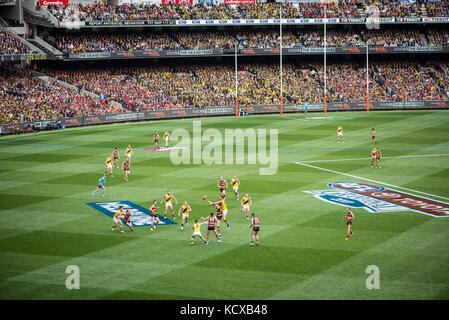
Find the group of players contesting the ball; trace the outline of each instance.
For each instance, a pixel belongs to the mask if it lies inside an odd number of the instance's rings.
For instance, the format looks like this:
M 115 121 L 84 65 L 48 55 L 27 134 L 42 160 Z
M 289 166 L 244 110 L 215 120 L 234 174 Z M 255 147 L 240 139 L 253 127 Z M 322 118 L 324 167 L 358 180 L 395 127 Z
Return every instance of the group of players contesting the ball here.
M 227 219 L 228 213 L 228 209 L 225 201 L 228 184 L 226 180 L 221 176 L 217 185 L 220 192 L 220 197 L 218 201 L 214 202 L 208 200 L 208 203 L 215 208 L 216 212 L 211 212 L 209 216 L 205 217 L 201 217 L 202 223 L 197 218 L 192 226 L 193 231 L 190 244 L 194 245 L 194 238 L 198 237 L 208 245 L 211 231 L 215 235 L 217 242 L 221 242 L 221 221 L 224 221 L 228 230 L 232 227 Z M 259 234 L 260 222 L 253 212 L 250 219 L 250 207 L 253 203 L 247 192 L 240 202 L 242 207 L 241 212 L 246 214 L 246 219 L 251 221 L 249 228 L 252 228 L 251 242 L 249 246 L 259 245 Z M 108 172 L 113 178 L 113 167 L 119 168 L 120 155 L 116 147 L 113 152 L 109 154 L 105 162 L 107 168 L 103 175 L 98 181 L 97 188 L 91 194 L 91 199 L 95 196 L 97 192 L 101 190 L 101 197 L 104 197 L 106 178 Z M 130 231 L 134 231 L 131 219 L 132 213 L 130 209 L 124 210 L 121 205 L 113 217 L 113 224 L 111 228 L 113 231 L 118 225 L 120 228 L 120 232 L 124 234 L 123 223 L 129 227 Z M 167 219 L 167 212 L 169 208 L 172 215 L 172 219 L 176 220 L 173 205 L 173 201 L 178 204 L 176 197 L 168 190 L 160 202 L 160 204 L 165 203 L 164 219 Z M 124 180 L 128 181 L 130 172 L 131 160 L 133 153 L 132 148 L 129 144 L 125 151 L 125 159 L 121 165 L 121 169 L 125 172 Z M 179 218 L 182 212 L 181 231 L 188 224 L 189 216 L 192 210 L 187 201 L 185 201 L 178 211 Z M 150 226 L 151 231 L 156 230 L 157 225 L 161 222 L 157 214 L 158 202 L 154 199 L 149 209 L 152 222 Z M 232 186 L 235 197 L 239 201 L 239 188 L 240 182 L 235 173 L 230 182 Z M 160 149 L 159 144 L 159 135 L 156 130 L 153 137 L 155 145 L 154 150 Z M 168 131 L 164 132 L 165 146 L 168 150 L 170 137 Z M 207 224 L 207 230 L 206 239 L 201 232 L 201 225 Z M 207 196 L 203 196 L 203 200 L 206 200 Z
M 190 245 L 194 245 L 194 238 L 199 237 L 205 244 L 209 244 L 210 235 L 211 231 L 215 236 L 218 242 L 221 242 L 221 221 L 224 221 L 229 231 L 231 226 L 228 220 L 228 210 L 225 200 L 228 183 L 221 175 L 217 183 L 220 193 L 220 199 L 214 202 L 208 200 L 208 203 L 215 208 L 216 212 L 211 212 L 209 216 L 205 217 L 201 217 L 202 223 L 197 218 L 193 225 Z M 252 200 L 246 192 L 245 196 L 241 199 L 240 203 L 242 207 L 241 211 L 251 223 L 249 227 L 252 231 L 250 246 L 259 245 L 259 238 L 260 222 L 253 212 L 250 215 L 250 207 L 252 204 Z M 113 177 L 113 167 L 119 168 L 120 155 L 116 147 L 113 152 L 109 154 L 106 160 L 106 165 L 107 169 L 102 177 L 98 180 L 97 189 L 91 193 L 92 199 L 97 192 L 101 190 L 101 197 L 104 197 L 105 187 L 105 180 L 108 173 Z M 128 209 L 124 210 L 122 206 L 114 213 L 112 229 L 113 231 L 119 224 L 121 233 L 124 233 L 122 219 L 125 225 L 129 227 L 130 231 L 134 231 L 131 219 L 133 213 Z M 164 219 L 167 219 L 167 210 L 170 209 L 172 215 L 172 219 L 175 220 L 174 210 L 172 200 L 178 205 L 176 197 L 168 190 L 160 202 L 160 204 L 165 203 Z M 125 159 L 122 163 L 121 168 L 125 173 L 124 180 L 128 181 L 130 172 L 131 160 L 133 153 L 131 146 L 129 144 L 125 151 Z M 181 231 L 188 224 L 189 216 L 192 210 L 187 201 L 185 201 L 178 211 L 178 218 L 182 212 Z M 157 225 L 161 222 L 157 214 L 158 204 L 154 199 L 149 209 L 152 222 L 150 228 L 151 231 L 156 230 Z M 346 215 L 347 231 L 346 240 L 353 237 L 352 226 L 352 220 L 356 217 L 348 206 Z M 379 147 L 374 147 L 371 152 L 371 168 L 375 164 L 376 168 L 380 168 L 380 160 L 382 156 Z M 239 200 L 239 188 L 240 182 L 235 173 L 230 181 L 236 200 Z M 344 143 L 343 128 L 340 124 L 337 128 L 337 143 L 341 142 Z M 153 136 L 155 146 L 155 150 L 160 149 L 159 144 L 159 135 L 156 130 Z M 377 145 L 374 128 L 371 129 L 371 145 Z M 168 143 L 170 139 L 170 134 L 166 131 L 164 132 L 165 148 L 168 149 Z M 201 232 L 201 225 L 207 224 L 207 230 L 206 239 Z M 206 200 L 207 196 L 203 196 L 202 200 Z

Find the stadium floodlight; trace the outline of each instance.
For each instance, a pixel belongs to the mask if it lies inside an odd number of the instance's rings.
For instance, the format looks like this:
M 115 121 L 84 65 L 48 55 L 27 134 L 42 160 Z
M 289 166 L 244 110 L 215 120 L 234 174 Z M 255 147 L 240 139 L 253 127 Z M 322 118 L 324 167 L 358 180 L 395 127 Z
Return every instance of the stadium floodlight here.
M 324 5 L 324 25 L 323 23 L 324 31 L 324 114 L 328 113 L 327 112 L 327 70 L 326 51 L 327 42 L 326 27 L 326 11 L 327 7 L 326 5 L 326 1 L 322 0 L 324 1 L 320 3 Z
M 304 2 L 318 2 L 324 6 L 324 17 L 323 21 L 324 33 L 324 114 L 327 114 L 327 4 L 332 3 L 334 3 L 338 5 L 338 1 L 336 0 L 310 0 Z
M 368 61 L 369 53 L 368 47 L 369 49 L 369 42 L 367 38 L 366 43 L 366 112 L 369 113 L 369 59 Z
M 326 1 L 323 1 L 324 9 L 324 114 L 328 113 L 327 112 L 327 69 L 326 50 L 327 43 L 326 26 L 326 9 L 327 11 Z
M 280 116 L 284 115 L 283 114 L 283 74 L 282 55 L 283 46 L 282 27 L 282 1 L 280 4 Z
M 235 50 L 235 115 L 237 119 L 238 117 L 238 71 L 237 54 L 238 50 L 237 46 L 237 42 L 236 41 L 234 52 Z

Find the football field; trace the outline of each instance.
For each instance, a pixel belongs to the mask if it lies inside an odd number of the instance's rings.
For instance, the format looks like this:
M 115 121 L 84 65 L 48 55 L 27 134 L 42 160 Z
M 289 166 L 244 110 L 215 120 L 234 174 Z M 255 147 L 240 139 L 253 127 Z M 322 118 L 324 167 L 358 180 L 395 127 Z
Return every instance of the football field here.
M 324 299 L 449 299 L 449 217 L 438 216 L 351 191 L 340 192 L 339 197 L 326 192 L 338 190 L 328 184 L 340 182 L 376 185 L 397 193 L 438 202 L 445 206 L 449 204 L 449 113 L 445 111 L 394 111 L 390 112 L 348 112 L 321 114 L 296 114 L 208 118 L 126 123 L 87 127 L 0 138 L 0 220 L 0 299 Z M 182 128 L 193 134 L 193 121 L 201 121 L 202 130 L 215 129 L 224 136 L 225 129 L 278 129 L 278 160 L 276 174 L 261 175 L 259 169 L 268 166 L 259 163 L 227 164 L 188 163 L 175 165 L 169 152 L 156 152 L 144 150 L 153 147 L 153 134 Z M 218 179 L 222 175 L 229 183 L 234 173 L 240 180 L 240 197 L 247 191 L 254 202 L 251 209 L 260 220 L 260 246 L 249 246 L 252 229 L 230 187 L 225 193 L 231 230 L 223 227 L 221 244 L 212 236 L 207 247 L 198 237 L 190 247 L 193 220 L 208 215 L 213 209 L 202 197 L 215 202 L 219 198 Z M 148 210 L 153 200 L 160 202 L 168 189 L 177 199 L 175 223 L 162 225 L 152 232 L 148 226 L 135 226 L 135 232 L 111 230 L 112 220 L 102 204 L 95 206 L 87 203 L 128 202 Z M 123 181 L 123 171 L 114 168 L 114 177 L 107 176 L 104 197 L 90 197 L 105 169 L 105 158 L 118 146 L 122 161 L 128 143 L 133 147 L 130 181 Z M 374 126 L 382 153 L 381 168 L 371 168 L 371 130 Z M 79 268 L 80 286 L 78 290 L 66 289 L 67 266 Z M 192 208 L 188 225 L 181 231 L 178 210 L 185 199 Z M 353 237 L 346 241 L 346 203 L 354 207 Z M 379 289 L 367 289 L 367 266 L 377 266 Z M 345 143 L 336 143 L 336 129 L 342 124 Z M 306 191 L 323 191 L 321 199 Z M 223 144 L 223 161 L 229 147 Z M 201 147 L 203 154 L 208 152 L 205 141 Z M 163 203 L 157 213 L 163 217 Z M 206 234 L 207 226 L 202 225 L 202 234 Z

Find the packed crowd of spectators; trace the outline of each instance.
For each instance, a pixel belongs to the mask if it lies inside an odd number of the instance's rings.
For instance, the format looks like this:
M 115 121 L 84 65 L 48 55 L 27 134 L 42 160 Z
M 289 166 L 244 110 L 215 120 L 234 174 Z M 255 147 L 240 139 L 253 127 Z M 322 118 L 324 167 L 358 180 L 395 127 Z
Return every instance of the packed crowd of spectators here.
M 64 53 L 103 52 L 137 51 L 146 50 L 207 49 L 233 49 L 236 43 L 240 49 L 253 48 L 279 48 L 280 42 L 280 34 L 278 30 L 247 30 L 232 32 L 221 32 L 203 31 L 159 33 L 143 32 L 124 32 L 112 33 L 108 31 L 97 33 L 57 33 L 44 36 L 44 39 Z M 328 30 L 326 34 L 326 47 L 352 47 L 365 46 L 367 40 L 370 45 L 388 47 L 449 45 L 449 31 L 445 29 L 430 29 L 422 30 L 410 28 L 384 28 L 377 30 Z M 324 32 L 322 28 L 310 28 L 294 31 L 283 31 L 283 48 L 324 47 Z
M 346 1 L 338 1 L 331 3 L 326 3 L 326 12 L 325 7 L 321 2 L 305 3 L 299 3 L 300 18 L 324 18 L 325 16 L 328 18 L 360 18 L 360 12 L 357 5 L 358 1 L 356 0 L 348 0 Z
M 185 64 L 181 65 L 157 65 L 149 66 L 78 70 L 57 69 L 45 67 L 38 71 L 59 80 L 50 84 L 33 77 L 31 71 L 15 69 L 0 69 L 0 123 L 20 122 L 97 114 L 105 114 L 129 111 L 194 108 L 205 108 L 215 106 L 233 106 L 235 102 L 235 71 L 233 65 L 221 64 Z M 326 70 L 326 82 L 324 76 L 324 66 L 318 62 L 295 64 L 286 62 L 283 66 L 283 103 L 301 104 L 323 103 L 326 85 L 327 102 L 360 102 L 366 100 L 366 67 L 355 62 L 337 63 L 328 63 Z M 369 68 L 370 88 L 370 101 L 403 101 L 448 100 L 449 88 L 447 80 L 449 76 L 449 63 L 430 63 L 426 65 L 415 62 L 373 62 Z M 279 65 L 270 63 L 246 63 L 238 66 L 238 101 L 240 106 L 250 106 L 262 104 L 280 104 Z M 98 95 L 93 97 L 85 93 L 81 94 L 85 90 Z
M 180 45 L 184 49 L 229 49 L 234 48 L 236 41 L 235 37 L 232 34 L 223 32 L 200 32 L 178 32 L 172 35 L 173 38 L 176 38 Z
M 434 74 L 437 81 L 437 83 L 441 90 L 449 97 L 449 82 L 446 80 L 449 79 L 449 65 L 447 64 L 437 63 L 436 66 L 435 70 L 435 74 Z
M 235 81 L 234 83 L 235 76 L 233 66 L 225 65 L 189 65 L 181 67 L 176 71 L 189 75 L 190 79 L 185 80 L 188 84 L 188 88 L 183 88 L 185 91 L 185 96 L 188 100 L 183 100 L 188 102 L 189 107 L 203 108 L 211 106 L 227 106 L 232 105 L 235 100 Z
M 293 33 L 293 32 L 286 33 L 286 37 L 283 40 L 283 47 L 324 47 L 324 31 L 321 29 L 317 29 L 315 30 L 297 32 Z M 333 30 L 328 30 L 326 33 L 326 47 L 351 47 L 364 46 L 365 43 L 362 39 L 362 35 L 354 31 L 345 31 L 345 32 Z
M 103 96 L 107 99 L 118 103 L 128 110 L 136 111 L 139 110 L 152 110 L 160 108 L 163 104 L 165 109 L 174 108 L 178 108 L 177 102 L 170 98 L 160 94 L 158 89 L 149 88 L 138 81 L 133 75 L 137 74 L 137 69 L 125 69 L 124 68 L 107 70 L 99 69 L 64 71 L 49 69 L 43 69 L 42 72 L 79 88 Z M 173 77 L 168 80 L 176 80 Z
M 397 47 L 422 46 L 426 46 L 427 42 L 426 35 L 413 28 L 407 29 L 400 28 L 402 29 L 394 29 L 370 30 L 362 31 L 362 40 L 364 43 L 368 42 L 372 46 Z M 436 30 L 432 33 L 427 34 L 438 34 L 443 32 Z
M 275 3 L 262 3 L 237 5 L 219 4 L 212 5 L 202 4 L 153 4 L 145 3 L 107 4 L 103 1 L 98 1 L 94 3 L 59 6 L 52 5 L 47 8 L 53 16 L 62 21 L 69 21 L 73 20 L 86 21 L 160 20 L 186 20 L 213 19 L 217 20 L 234 19 L 261 19 L 280 18 L 280 5 Z M 326 4 L 326 18 L 357 18 L 363 15 L 373 13 L 372 9 L 367 11 L 368 6 L 377 7 L 380 17 L 407 17 L 411 16 L 422 17 L 421 4 L 424 3 L 428 16 L 449 16 L 449 0 L 440 1 L 422 0 L 415 1 L 379 0 L 368 1 L 348 0 L 341 0 Z M 324 4 L 318 2 L 311 3 L 287 4 L 282 5 L 282 15 L 284 19 L 301 18 L 323 18 L 325 14 Z
M 421 8 L 421 4 L 418 2 L 384 0 L 376 0 L 371 2 L 370 6 L 377 6 L 379 9 L 379 16 L 382 17 L 421 17 L 422 15 Z
M 449 46 L 449 31 L 448 29 L 444 30 L 440 30 L 430 29 L 431 30 L 427 30 L 425 35 L 429 46 Z
M 111 21 L 134 20 L 186 20 L 209 19 L 221 20 L 230 19 L 260 19 L 279 18 L 280 14 L 280 8 L 279 4 L 271 3 L 258 3 L 251 5 L 244 4 L 240 5 L 216 4 L 217 5 L 195 4 L 144 4 L 146 3 L 112 5 L 106 4 L 102 1 L 91 4 L 83 4 L 60 6 L 52 5 L 48 7 L 49 12 L 61 21 L 69 21 L 72 19 L 79 19 L 79 21 Z M 324 17 L 324 7 L 318 3 L 301 3 L 298 7 L 288 4 L 283 5 L 282 11 L 282 16 L 287 19 L 294 18 L 315 18 Z M 327 4 L 326 13 L 327 17 L 331 18 L 344 17 L 349 18 L 360 17 L 360 13 L 357 5 L 358 0 L 339 0 L 338 4 L 334 3 Z
M 447 100 L 447 96 L 441 92 L 439 87 L 432 75 L 434 67 L 432 66 L 426 67 L 416 63 L 405 62 L 389 63 L 378 63 L 372 66 L 372 71 L 378 78 L 379 83 L 394 101 L 442 100 Z
M 235 72 L 232 65 L 187 64 L 179 66 L 158 66 L 116 69 L 107 71 L 101 70 L 75 71 L 53 70 L 41 70 L 71 84 L 104 96 L 108 99 L 122 103 L 126 109 L 135 110 L 173 109 L 184 108 L 203 108 L 213 106 L 226 106 L 233 105 L 235 98 Z M 447 65 L 424 67 L 417 63 L 374 63 L 369 71 L 370 77 L 370 101 L 379 101 L 447 100 L 447 96 L 438 82 L 447 74 Z M 239 64 L 238 76 L 239 104 L 245 106 L 263 104 L 280 103 L 279 64 Z M 296 65 L 287 62 L 283 68 L 284 76 L 283 101 L 293 103 L 317 103 L 323 101 L 324 89 L 324 65 L 318 64 Z M 327 66 L 327 102 L 349 102 L 364 101 L 366 97 L 366 69 L 354 63 L 332 63 Z M 441 75 L 438 79 L 436 75 L 437 68 Z
M 278 31 L 267 31 L 265 32 L 245 31 L 243 32 L 237 32 L 236 37 L 237 41 L 240 48 L 279 48 L 280 40 L 280 35 Z M 287 40 L 290 36 L 288 33 L 286 37 Z
M 0 30 L 0 54 L 22 54 L 26 53 L 31 52 L 31 51 L 27 45 L 4 30 Z
M 170 35 L 162 33 L 113 33 L 108 32 L 95 34 L 90 33 L 72 34 L 62 34 L 58 33 L 46 36 L 44 39 L 64 53 L 104 52 L 109 52 L 155 50 L 171 50 L 180 49 L 181 45 L 174 40 Z
M 12 68 L 6 69 L 2 68 L 0 71 L 0 123 L 26 122 L 30 121 L 54 119 L 65 117 L 82 116 L 96 114 L 105 114 L 123 112 L 122 108 L 109 104 L 107 100 L 101 100 L 86 94 L 84 95 L 69 87 L 66 87 L 58 83 L 48 83 L 40 80 L 32 76 L 31 71 Z
M 425 4 L 428 16 L 431 17 L 449 17 L 449 2 L 448 0 L 434 1 L 428 0 L 424 2 L 426 3 Z
M 158 109 L 162 108 L 167 109 L 171 109 L 188 108 L 193 107 L 193 92 L 198 91 L 192 78 L 189 74 L 181 72 L 176 72 L 176 70 L 165 66 L 157 66 L 153 67 L 142 67 L 125 71 L 132 75 L 141 86 L 150 93 L 152 98 L 151 105 L 146 106 L 146 109 Z

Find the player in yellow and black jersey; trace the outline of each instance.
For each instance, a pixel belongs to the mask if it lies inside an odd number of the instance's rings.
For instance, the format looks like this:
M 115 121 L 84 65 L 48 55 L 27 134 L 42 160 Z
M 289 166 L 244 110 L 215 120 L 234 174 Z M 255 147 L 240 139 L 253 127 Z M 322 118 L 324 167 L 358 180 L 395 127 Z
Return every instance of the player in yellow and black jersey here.
M 110 172 L 111 177 L 113 177 L 112 168 L 113 170 L 112 156 L 113 155 L 109 154 L 105 162 L 107 167 L 107 172 Z
M 112 229 L 113 232 L 115 228 L 118 225 L 116 224 L 120 224 L 120 232 L 123 233 L 124 233 L 123 229 L 123 225 L 121 220 L 123 213 L 123 208 L 121 205 L 118 210 L 115 213 L 113 217 L 114 226 L 113 224 Z
M 172 214 L 172 218 L 175 219 L 174 211 L 173 207 L 172 200 L 175 200 L 177 206 L 178 203 L 176 197 L 172 194 L 171 194 L 169 190 L 168 190 L 166 194 L 163 197 L 160 203 L 163 204 L 161 203 L 165 202 L 165 206 L 164 219 L 168 218 L 167 217 L 167 208 L 170 208 Z
M 125 153 L 126 157 L 130 159 L 130 161 L 133 153 L 132 148 L 130 145 L 128 145 L 125 151 Z
M 182 212 L 182 216 L 181 229 L 182 230 L 184 225 L 184 221 L 187 225 L 188 224 L 188 220 L 190 212 L 191 212 L 191 208 L 187 201 L 184 201 L 184 203 L 180 208 L 178 212 L 178 216 L 180 216 L 181 211 Z
M 371 152 L 371 157 L 372 159 L 371 166 L 372 168 L 376 159 L 376 156 L 377 150 L 378 149 L 374 148 L 373 149 Z
M 246 217 L 249 221 L 249 217 L 250 207 L 252 205 L 252 201 L 251 196 L 250 198 L 247 192 L 243 198 L 242 198 L 241 202 L 242 208 L 242 212 L 245 213 L 246 213 Z
M 190 245 L 193 245 L 194 243 L 194 238 L 196 237 L 200 237 L 208 246 L 208 241 L 202 236 L 200 228 L 202 224 L 206 224 L 207 223 L 206 221 L 201 223 L 200 224 L 196 218 L 194 225 L 193 226 L 193 233 L 191 237 L 191 241 Z
M 343 128 L 340 124 L 337 128 L 337 143 L 339 143 L 339 137 L 342 141 L 342 143 L 344 143 L 343 132 Z
M 218 215 L 217 213 L 217 219 L 221 221 L 223 218 L 223 220 L 227 225 L 227 227 L 228 231 L 231 227 L 230 224 L 227 219 L 228 210 L 223 194 L 217 202 L 214 202 L 208 201 L 209 204 L 217 208 L 217 211 L 219 207 L 220 209 L 221 215 Z
M 233 177 L 230 182 L 232 186 L 235 196 L 236 194 L 236 199 L 239 200 L 239 194 L 238 190 L 240 183 L 239 179 L 236 176 L 236 174 L 234 174 Z
M 166 129 L 163 135 L 163 137 L 165 141 L 165 147 L 167 150 L 168 146 L 168 143 L 170 139 L 170 135 L 168 131 Z

